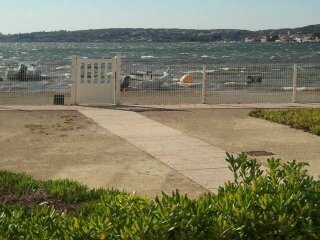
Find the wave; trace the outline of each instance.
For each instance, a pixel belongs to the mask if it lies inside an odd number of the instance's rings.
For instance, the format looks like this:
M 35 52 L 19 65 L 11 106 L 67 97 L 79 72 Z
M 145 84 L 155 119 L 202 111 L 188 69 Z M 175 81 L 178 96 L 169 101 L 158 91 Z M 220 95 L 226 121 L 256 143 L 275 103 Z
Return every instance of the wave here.
M 55 68 L 57 70 L 62 70 L 69 69 L 72 67 L 69 65 L 65 65 L 67 66 L 63 66 Z
M 151 55 L 146 55 L 148 56 L 141 56 L 141 59 L 150 59 L 155 58 L 155 57 Z

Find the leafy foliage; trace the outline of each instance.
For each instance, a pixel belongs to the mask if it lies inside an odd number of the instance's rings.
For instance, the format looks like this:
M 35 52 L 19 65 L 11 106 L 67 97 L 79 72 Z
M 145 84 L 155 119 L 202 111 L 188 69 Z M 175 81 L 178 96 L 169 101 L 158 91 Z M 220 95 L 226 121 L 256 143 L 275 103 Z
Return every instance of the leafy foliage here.
M 291 109 L 293 110 L 277 111 L 271 111 L 257 110 L 250 112 L 250 116 L 264 119 L 278 123 L 288 125 L 294 128 L 305 130 L 317 135 L 320 136 L 320 109 Z
M 246 155 L 242 154 L 236 157 L 228 154 L 227 159 L 230 169 L 234 175 L 234 181 L 225 183 L 219 190 L 217 195 L 209 193 L 202 196 L 197 199 L 190 199 L 185 195 L 180 195 L 179 191 L 173 192 L 171 196 L 164 193 L 155 199 L 143 198 L 138 197 L 134 194 L 123 193 L 116 190 L 90 190 L 86 187 L 75 182 L 64 180 L 43 182 L 33 180 L 26 175 L 0 172 L 0 183 L 18 191 L 26 192 L 40 188 L 69 202 L 84 202 L 78 205 L 76 211 L 71 214 L 66 211 L 58 212 L 51 206 L 39 206 L 29 211 L 21 205 L 7 205 L 0 202 L 0 238 L 7 239 L 294 239 L 318 239 L 320 235 L 320 182 L 308 176 L 305 163 L 290 162 L 282 164 L 279 159 L 272 158 L 268 160 L 268 170 L 264 173 L 261 169 L 261 165 L 255 160 L 248 159 Z

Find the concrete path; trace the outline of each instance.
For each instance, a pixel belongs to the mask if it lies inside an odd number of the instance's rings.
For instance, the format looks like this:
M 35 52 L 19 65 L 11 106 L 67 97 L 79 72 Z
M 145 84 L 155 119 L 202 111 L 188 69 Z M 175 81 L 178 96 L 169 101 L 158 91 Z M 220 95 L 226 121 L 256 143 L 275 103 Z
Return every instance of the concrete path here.
M 126 110 L 133 110 L 137 109 L 140 110 L 144 110 L 151 109 L 149 110 L 160 109 L 176 110 L 191 109 L 254 109 L 258 108 L 263 109 L 276 109 L 299 108 L 320 108 L 320 103 L 309 103 L 305 104 L 295 103 L 257 103 L 255 104 L 211 104 L 213 105 L 205 104 L 194 104 L 164 105 L 122 105 L 118 106 L 110 105 L 101 106 L 109 109 Z M 53 105 L 0 105 L 0 111 L 5 110 L 17 110 L 26 111 L 49 110 L 82 110 L 87 109 L 92 107 L 87 106 L 63 105 L 65 106 Z
M 130 111 L 122 111 L 106 109 L 88 109 L 78 110 L 82 113 L 93 120 L 98 124 L 109 131 L 121 137 L 172 168 L 195 182 L 211 191 L 216 192 L 219 186 L 223 185 L 225 181 L 232 180 L 232 175 L 228 168 L 226 161 L 225 162 L 226 155 L 225 151 L 193 137 L 187 135 L 149 119 L 137 113 Z
M 193 137 L 192 137 L 147 118 L 135 112 L 159 109 L 160 110 L 198 109 L 209 108 L 241 109 L 251 108 L 320 108 L 320 103 L 316 104 L 229 104 L 211 105 L 195 104 L 191 105 L 141 106 L 106 106 L 103 108 L 94 108 L 83 106 L 4 106 L 0 106 L 0 110 L 19 110 L 23 111 L 52 110 L 74 110 L 82 113 L 109 131 L 121 137 L 172 168 L 187 177 L 211 191 L 216 192 L 217 188 L 233 178 L 225 160 L 226 155 L 224 150 Z

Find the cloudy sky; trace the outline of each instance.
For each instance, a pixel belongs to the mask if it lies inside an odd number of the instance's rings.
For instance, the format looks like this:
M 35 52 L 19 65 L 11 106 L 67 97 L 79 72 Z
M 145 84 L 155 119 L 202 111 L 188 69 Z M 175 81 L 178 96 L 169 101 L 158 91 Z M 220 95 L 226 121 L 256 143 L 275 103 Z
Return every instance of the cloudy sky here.
M 202 29 L 231 28 L 255 30 L 264 29 L 288 27 L 296 27 L 320 23 L 320 0 L 215 0 L 27 0 L 0 0 L 0 32 L 5 33 L 19 33 L 39 31 L 70 30 L 109 28 L 136 28 L 140 27 L 147 28 L 187 28 Z

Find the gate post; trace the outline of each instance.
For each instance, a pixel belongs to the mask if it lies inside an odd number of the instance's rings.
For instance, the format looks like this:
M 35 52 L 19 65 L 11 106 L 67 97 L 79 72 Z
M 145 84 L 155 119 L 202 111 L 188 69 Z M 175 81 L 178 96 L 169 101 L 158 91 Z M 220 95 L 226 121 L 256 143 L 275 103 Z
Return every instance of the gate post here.
M 121 80 L 121 58 L 120 56 L 116 56 L 114 59 L 114 94 L 114 104 L 116 105 L 120 105 L 121 103 L 120 98 Z
M 297 87 L 298 71 L 298 67 L 297 64 L 294 64 L 293 71 L 293 86 L 292 99 L 292 103 L 296 103 L 296 99 Z
M 202 68 L 203 73 L 202 82 L 202 101 L 201 99 L 202 104 L 206 104 L 206 96 L 207 80 L 206 65 L 203 65 L 203 70 Z
M 78 104 L 77 100 L 78 80 L 79 82 L 78 75 L 78 61 L 79 57 L 77 56 L 72 56 L 72 61 L 71 78 L 71 105 L 75 105 Z

